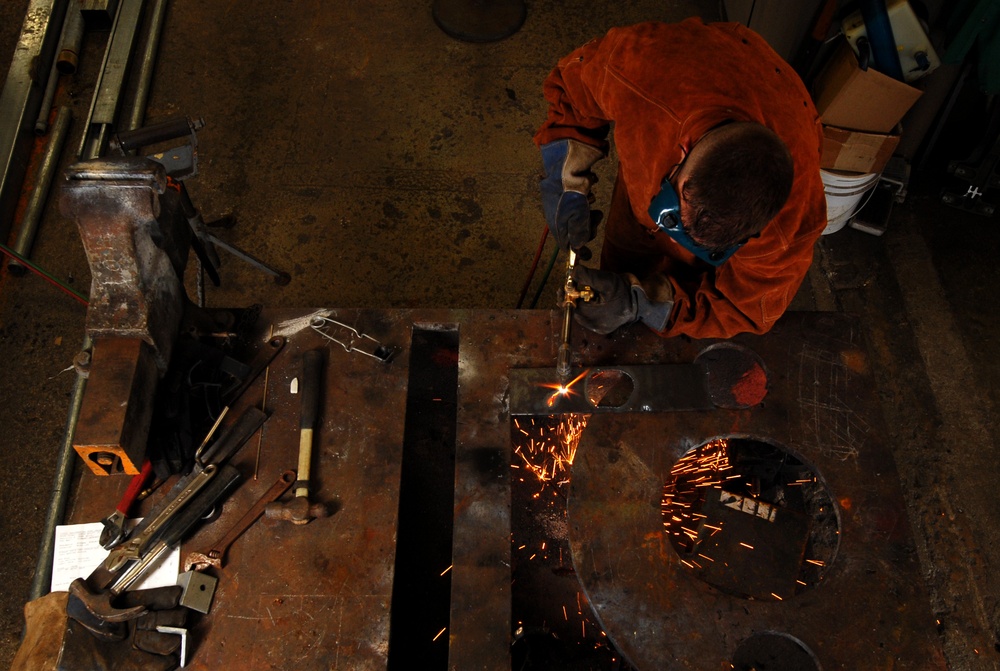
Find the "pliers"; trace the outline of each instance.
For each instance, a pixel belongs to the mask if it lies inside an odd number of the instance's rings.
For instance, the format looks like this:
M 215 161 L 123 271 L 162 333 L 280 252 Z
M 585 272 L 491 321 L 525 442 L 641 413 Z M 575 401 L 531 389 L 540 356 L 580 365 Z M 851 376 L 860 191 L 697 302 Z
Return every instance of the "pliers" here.
M 128 533 L 125 527 L 128 511 L 137 498 L 153 471 L 151 460 L 145 459 L 139 473 L 133 476 L 129 485 L 113 513 L 102 520 L 104 526 L 99 541 L 102 547 L 109 550 L 122 542 L 127 537 Z

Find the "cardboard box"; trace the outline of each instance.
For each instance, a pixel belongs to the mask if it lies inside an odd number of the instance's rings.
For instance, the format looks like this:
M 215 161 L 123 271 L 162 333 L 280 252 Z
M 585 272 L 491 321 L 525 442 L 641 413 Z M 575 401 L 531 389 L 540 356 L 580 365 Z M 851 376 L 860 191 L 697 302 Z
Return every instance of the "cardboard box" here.
M 892 155 L 900 140 L 899 128 L 892 134 L 868 133 L 824 125 L 821 164 L 821 169 L 861 173 L 880 173 Z
M 892 131 L 905 114 L 921 95 L 922 91 L 872 69 L 862 70 L 847 41 L 843 40 L 815 82 L 813 95 L 816 106 L 824 124 L 844 129 L 886 134 Z

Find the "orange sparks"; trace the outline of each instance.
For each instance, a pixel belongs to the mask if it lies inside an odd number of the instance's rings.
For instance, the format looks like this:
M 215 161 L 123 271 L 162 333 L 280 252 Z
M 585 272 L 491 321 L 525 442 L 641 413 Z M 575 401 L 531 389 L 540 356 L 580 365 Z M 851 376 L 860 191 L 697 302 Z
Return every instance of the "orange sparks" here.
M 535 425 L 533 420 L 527 440 L 523 440 L 514 448 L 514 452 L 522 463 L 511 466 L 532 472 L 541 483 L 566 484 L 569 480 L 569 474 L 588 415 L 572 414 L 547 418 L 551 422 L 558 422 L 558 425 L 546 433 L 544 425 Z M 520 432 L 525 433 L 525 428 L 516 426 Z
M 445 631 L 447 627 L 443 628 L 442 628 L 432 640 L 432 642 L 436 641 Z

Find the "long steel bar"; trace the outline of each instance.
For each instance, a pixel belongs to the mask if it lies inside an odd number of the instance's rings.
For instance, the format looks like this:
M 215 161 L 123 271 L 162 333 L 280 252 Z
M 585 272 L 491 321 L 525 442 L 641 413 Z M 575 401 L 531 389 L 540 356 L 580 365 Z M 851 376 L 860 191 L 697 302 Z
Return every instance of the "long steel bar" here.
M 48 130 L 48 120 L 50 115 L 54 100 L 59 77 L 59 73 L 54 62 L 50 68 L 50 70 L 44 94 L 38 111 L 34 129 L 37 136 L 44 136 Z
M 509 371 L 510 389 L 510 414 L 515 415 L 551 415 L 573 413 L 685 411 L 690 410 L 709 410 L 716 408 L 707 386 L 707 369 L 699 364 L 673 364 L 665 365 L 595 367 L 587 371 L 575 371 L 582 377 L 563 394 L 557 389 L 559 376 L 555 369 L 513 369 Z M 610 379 L 611 375 L 633 386 L 627 399 L 615 406 L 592 402 L 588 389 L 592 380 Z
M 89 113 L 86 127 L 77 154 L 82 159 L 96 158 L 101 155 L 119 110 L 121 95 L 127 77 L 129 64 L 134 47 L 145 0 L 122 0 L 118 7 L 106 50 L 100 76 L 96 86 Z
M 72 119 L 72 108 L 63 105 L 59 110 L 39 169 L 37 178 L 24 212 L 19 230 L 12 249 L 23 257 L 29 256 L 48 197 L 54 175 L 58 167 Z M 18 260 L 12 258 L 8 263 L 8 269 L 15 275 L 22 276 L 28 271 Z
M 267 274 L 272 275 L 275 279 L 276 283 L 280 285 L 287 285 L 290 281 L 290 277 L 287 272 L 276 270 L 247 252 L 224 241 L 212 234 L 207 234 L 205 238 L 213 244 L 222 248 L 242 260 Z
M 35 77 L 38 72 L 47 73 L 54 57 L 68 0 L 31 0 L 28 6 L 21 33 L 0 98 L 0 240 L 6 240 L 10 230 L 35 137 L 34 126 L 46 82 Z
M 54 101 L 59 78 L 59 72 L 57 68 L 57 58 L 53 58 L 45 84 L 44 93 L 38 111 L 34 129 L 36 135 L 41 136 L 45 135 L 48 129 L 48 121 Z M 68 19 L 72 12 L 68 9 L 61 23 L 60 35 L 58 44 L 61 45 L 65 39 L 67 29 L 71 26 Z
M 73 74 L 77 71 L 80 50 L 82 45 L 85 27 L 82 10 L 82 4 L 80 0 L 72 0 L 72 5 L 68 8 L 58 55 L 56 59 L 56 65 L 61 74 Z
M 168 5 L 167 0 L 155 0 L 147 37 L 141 58 L 137 87 L 128 121 L 124 125 L 125 130 L 133 130 L 141 127 L 143 123 L 157 57 L 158 50 Z
M 38 558 L 29 596 L 29 600 L 33 600 L 46 594 L 50 591 L 54 550 L 54 536 L 56 526 L 62 522 L 72 483 L 72 477 L 76 454 L 73 445 L 73 437 L 83 400 L 87 379 L 78 373 L 72 389 L 69 408 L 58 456 L 52 492 L 38 553 Z M 90 345 L 89 337 L 85 336 L 82 349 L 89 349 Z

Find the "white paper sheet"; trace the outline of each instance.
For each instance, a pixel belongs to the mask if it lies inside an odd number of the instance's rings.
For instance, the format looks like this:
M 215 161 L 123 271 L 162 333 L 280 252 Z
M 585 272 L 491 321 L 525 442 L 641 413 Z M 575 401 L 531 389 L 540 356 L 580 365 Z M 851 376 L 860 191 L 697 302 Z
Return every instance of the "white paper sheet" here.
M 51 591 L 65 591 L 73 580 L 79 577 L 86 577 L 105 560 L 109 553 L 100 544 L 99 539 L 104 526 L 101 522 L 84 524 L 56 526 L 55 535 L 51 587 Z M 139 589 L 175 585 L 180 567 L 180 548 L 176 547 L 167 553 L 138 580 L 130 589 Z M 140 520 L 130 520 L 134 524 Z

